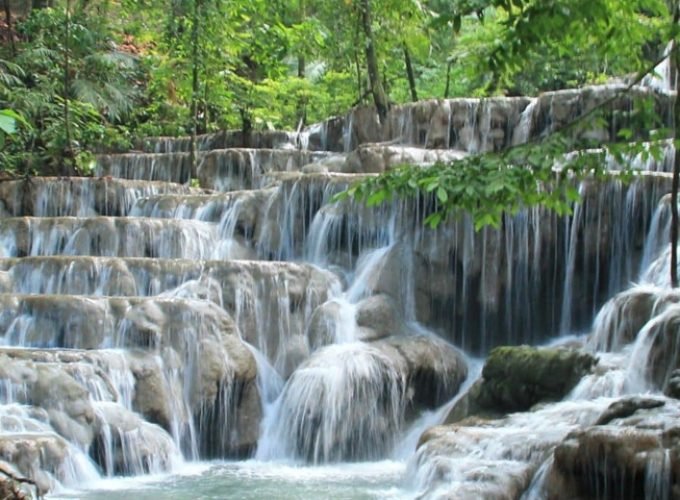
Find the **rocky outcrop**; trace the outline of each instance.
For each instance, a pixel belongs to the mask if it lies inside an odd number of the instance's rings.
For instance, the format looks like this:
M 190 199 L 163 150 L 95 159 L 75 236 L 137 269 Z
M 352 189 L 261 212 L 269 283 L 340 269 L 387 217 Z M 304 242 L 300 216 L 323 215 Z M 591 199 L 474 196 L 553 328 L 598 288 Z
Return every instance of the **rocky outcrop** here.
M 177 441 L 196 439 L 205 444 L 206 456 L 241 456 L 253 450 L 258 436 L 261 411 L 255 359 L 240 339 L 237 326 L 225 311 L 212 302 L 193 299 L 99 299 L 63 296 L 11 296 L 16 308 L 34 319 L 16 336 L 27 345 L 54 345 L 95 351 L 7 351 L 20 361 L 7 362 L 5 377 L 21 387 L 19 394 L 26 394 L 28 403 L 47 410 L 49 422 L 59 434 L 86 448 L 101 432 L 102 418 L 97 418 L 91 402 L 93 392 L 104 401 L 115 401 L 122 406 L 114 411 L 109 407 L 103 408 L 116 417 L 114 421 L 132 422 L 120 412 L 134 409 L 172 433 Z M 109 360 L 116 358 L 96 350 L 109 344 L 136 350 L 122 368 L 123 374 L 113 375 Z M 148 471 L 147 459 L 139 459 L 136 474 Z M 125 387 L 118 387 L 111 381 L 115 378 L 127 381 Z M 145 423 L 138 432 L 157 433 Z M 109 464 L 111 471 L 130 470 Z M 4 312 L 10 311 L 9 302 L 4 302 Z M 162 460 L 161 465 L 170 465 L 169 460 Z M 16 378 L 26 373 L 27 380 Z M 98 458 L 110 456 L 99 452 Z M 90 314 L 83 314 L 88 306 Z
M 672 290 L 652 286 L 645 285 L 634 287 L 618 294 L 607 302 L 600 311 L 594 321 L 593 333 L 588 343 L 593 350 L 612 351 L 616 352 L 626 345 L 634 342 L 641 329 L 655 316 L 669 305 L 680 302 L 680 294 Z
M 620 406 L 629 406 L 632 411 L 604 421 L 602 425 L 590 426 L 572 433 L 554 450 L 554 464 L 546 480 L 545 490 L 549 498 L 560 499 L 607 499 L 678 498 L 680 491 L 677 472 L 680 466 L 680 429 L 678 422 L 680 407 L 675 403 L 671 404 L 658 401 L 640 400 L 614 403 Z
M 621 83 L 543 93 L 537 98 L 520 97 L 472 99 L 425 100 L 392 107 L 383 125 L 381 125 L 373 108 L 367 106 L 355 108 L 344 117 L 337 117 L 306 129 L 310 148 L 337 151 L 349 151 L 362 144 L 389 141 L 430 149 L 445 148 L 471 152 L 495 151 L 545 135 L 565 125 L 578 116 L 609 100 L 604 110 L 607 126 L 586 128 L 577 132 L 584 141 L 601 143 L 616 138 L 618 130 L 626 125 L 625 119 L 638 99 L 653 99 L 658 116 L 668 119 L 666 112 L 670 105 L 668 96 L 643 87 L 635 87 L 629 90 Z
M 602 410 L 602 403 L 582 402 L 578 404 L 566 402 L 544 405 L 532 411 L 514 413 L 501 418 L 493 419 L 470 417 L 455 424 L 436 426 L 429 429 L 421 436 L 416 453 L 411 462 L 410 482 L 421 498 L 453 498 L 467 500 L 482 498 L 495 499 L 520 498 L 528 489 L 553 450 L 567 435 L 580 427 L 581 423 L 594 420 Z
M 308 149 L 314 151 L 348 152 L 365 143 L 391 142 L 431 149 L 443 148 L 470 151 L 483 151 L 496 150 L 544 135 L 563 126 L 579 115 L 610 99 L 605 118 L 611 124 L 597 129 L 580 131 L 585 139 L 604 141 L 617 137 L 618 130 L 627 124 L 622 118 L 629 114 L 636 99 L 654 99 L 657 115 L 669 120 L 666 112 L 672 105 L 668 96 L 640 86 L 628 90 L 624 84 L 611 84 L 550 92 L 546 92 L 535 98 L 522 97 L 466 98 L 439 100 L 426 100 L 390 107 L 386 122 L 381 125 L 373 106 L 361 106 L 353 109 L 347 115 L 335 117 L 321 123 L 311 125 L 299 132 L 255 131 L 245 138 L 239 131 L 226 131 L 198 136 L 197 145 L 199 150 L 251 147 L 249 148 Z M 190 151 L 190 137 L 157 137 L 145 139 L 139 147 L 148 152 L 157 153 L 173 153 Z
M 198 168 L 193 171 L 188 138 L 154 138 L 141 145 L 150 152 L 97 156 L 97 180 L 11 181 L 0 188 L 0 328 L 6 344 L 22 347 L 0 350 L 1 456 L 49 490 L 86 448 L 104 474 L 137 474 L 171 470 L 179 447 L 187 458 L 227 458 L 257 455 L 322 462 L 385 458 L 406 425 L 455 396 L 468 373 L 464 357 L 449 344 L 412 326 L 417 319 L 467 349 L 484 354 L 497 343 L 532 342 L 580 326 L 610 291 L 633 279 L 630 270 L 664 179 L 643 180 L 632 186 L 582 184 L 583 201 L 569 218 L 559 219 L 539 209 L 505 217 L 501 229 L 476 232 L 468 219 L 452 219 L 430 233 L 413 224 L 433 209 L 430 199 L 391 202 L 375 209 L 349 201 L 326 208 L 333 195 L 360 178 L 389 170 L 402 163 L 429 164 L 461 158 L 464 154 L 499 150 L 543 135 L 603 101 L 608 103 L 607 126 L 577 132 L 584 141 L 607 141 L 627 122 L 620 112 L 631 110 L 631 95 L 653 97 L 662 108 L 667 97 L 636 88 L 628 96 L 610 100 L 622 88 L 603 87 L 524 98 L 434 100 L 393 107 L 381 124 L 368 106 L 297 132 L 219 133 L 198 137 Z M 493 351 L 481 380 L 463 400 L 477 415 L 456 426 L 431 430 L 424 435 L 419 458 L 428 463 L 429 484 L 455 498 L 519 496 L 551 449 L 582 421 L 564 404 L 568 419 L 555 426 L 549 405 L 536 408 L 535 403 L 561 398 L 595 360 L 577 351 L 516 349 Z M 653 340 L 648 358 L 654 366 L 677 370 L 670 319 Z M 652 408 L 653 404 L 628 401 L 603 413 L 599 421 L 605 428 Z M 304 259 L 337 270 L 337 274 L 304 264 L 232 260 L 260 258 L 267 261 Z M 480 418 L 485 411 L 496 416 L 531 407 L 534 411 L 487 421 Z M 623 216 L 637 223 L 623 236 L 614 219 Z M 652 294 L 633 308 L 640 314 L 649 312 Z M 205 188 L 233 191 L 228 194 L 187 187 L 197 181 Z M 262 428 L 263 402 L 274 406 Z M 171 181 L 118 181 L 108 176 Z M 355 281 L 342 298 L 343 279 Z
M 590 369 L 598 362 L 592 355 L 572 349 L 554 348 L 537 348 L 526 346 L 517 347 L 499 347 L 492 350 L 488 357 L 482 372 L 483 379 L 480 396 L 480 404 L 484 407 L 504 412 L 508 412 L 525 410 L 541 401 L 554 401 L 563 398 Z

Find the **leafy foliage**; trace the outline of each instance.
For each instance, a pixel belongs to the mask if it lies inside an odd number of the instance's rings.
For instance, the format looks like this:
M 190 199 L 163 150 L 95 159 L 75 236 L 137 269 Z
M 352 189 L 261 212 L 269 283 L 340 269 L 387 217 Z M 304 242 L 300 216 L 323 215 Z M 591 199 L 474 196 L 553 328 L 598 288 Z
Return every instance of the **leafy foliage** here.
M 76 163 L 85 164 L 92 150 L 130 148 L 132 137 L 151 135 L 183 135 L 193 132 L 194 120 L 191 106 L 195 102 L 198 133 L 221 129 L 296 128 L 302 123 L 316 122 L 370 100 L 370 84 L 366 68 L 365 37 L 360 25 L 362 1 L 287 0 L 283 1 L 172 0 L 60 2 L 53 2 L 54 8 L 33 9 L 27 18 L 15 20 L 17 47 L 0 46 L 0 107 L 16 110 L 30 123 L 8 138 L 0 159 L 2 167 L 22 171 L 58 172 L 73 148 Z M 405 50 L 409 54 L 419 97 L 482 96 L 497 93 L 531 93 L 589 82 L 634 71 L 657 54 L 666 36 L 668 11 L 663 0 L 369 0 L 374 16 L 371 27 L 382 83 L 392 102 L 410 101 L 412 94 L 405 69 Z M 69 142 L 63 127 L 65 99 L 70 107 L 72 135 Z M 68 55 L 68 85 L 64 84 L 65 59 Z M 194 88 L 192 70 L 197 65 L 198 87 Z M 74 5 L 67 20 L 66 5 Z M 195 24 L 200 36 L 192 39 Z

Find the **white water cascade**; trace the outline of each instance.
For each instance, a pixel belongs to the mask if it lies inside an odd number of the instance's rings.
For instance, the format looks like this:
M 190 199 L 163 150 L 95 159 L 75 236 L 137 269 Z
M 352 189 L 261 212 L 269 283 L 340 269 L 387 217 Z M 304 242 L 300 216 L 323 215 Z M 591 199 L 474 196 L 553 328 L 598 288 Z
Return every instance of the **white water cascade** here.
M 680 344 L 676 341 L 680 296 L 668 287 L 668 169 L 675 151 L 669 143 L 662 159 L 632 158 L 635 168 L 648 172 L 629 184 L 584 182 L 579 188 L 583 200 L 564 218 L 537 207 L 504 218 L 502 228 L 476 231 L 468 217 L 454 218 L 432 231 L 421 226 L 432 200 L 395 200 L 373 209 L 354 202 L 330 203 L 334 195 L 362 176 L 386 171 L 404 162 L 425 165 L 519 144 L 546 134 L 623 88 L 611 85 L 543 94 L 537 98 L 458 99 L 420 102 L 393 108 L 382 126 L 367 107 L 295 132 L 255 132 L 246 142 L 237 131 L 200 136 L 198 168 L 192 172 L 186 138 L 148 138 L 139 145 L 146 152 L 97 156 L 97 178 L 13 180 L 0 183 L 0 465 L 36 482 L 39 492 L 62 498 L 193 498 L 203 496 L 245 498 L 667 498 L 676 487 L 676 421 L 680 414 Z M 569 364 L 570 386 L 556 380 L 563 365 L 545 365 L 537 383 L 524 361 L 509 371 L 494 365 L 494 347 L 519 344 L 548 345 L 536 351 L 508 351 L 507 358 L 548 352 Z M 615 118 L 597 137 L 615 137 L 635 96 L 652 96 L 667 107 L 668 95 L 639 87 L 609 105 Z M 599 466 L 614 457 L 615 469 Z

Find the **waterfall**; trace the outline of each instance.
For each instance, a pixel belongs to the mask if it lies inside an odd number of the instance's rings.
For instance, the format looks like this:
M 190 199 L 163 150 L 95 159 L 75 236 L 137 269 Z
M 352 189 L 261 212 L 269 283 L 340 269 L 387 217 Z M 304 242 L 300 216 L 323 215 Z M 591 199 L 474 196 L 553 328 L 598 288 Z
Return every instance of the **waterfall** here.
M 376 208 L 353 201 L 330 203 L 334 196 L 357 180 L 407 162 L 425 166 L 538 139 L 582 110 L 610 98 L 620 85 L 547 93 L 538 97 L 430 100 L 393 107 L 382 125 L 368 107 L 293 132 L 255 131 L 246 149 L 240 132 L 226 131 L 199 136 L 199 165 L 192 171 L 187 138 L 148 138 L 138 145 L 146 152 L 97 155 L 97 178 L 16 180 L 0 184 L 0 459 L 38 482 L 44 492 L 124 476 L 173 477 L 167 484 L 190 484 L 190 462 L 210 461 L 204 480 L 268 481 L 276 474 L 322 481 L 325 474 L 345 486 L 357 482 L 377 496 L 476 498 L 483 495 L 540 498 L 568 465 L 565 458 L 614 403 L 650 391 L 667 406 L 657 411 L 653 401 L 644 407 L 668 429 L 678 408 L 659 393 L 673 390 L 679 364 L 676 337 L 680 300 L 667 284 L 668 180 L 674 149 L 669 143 L 658 160 L 643 154 L 629 160 L 642 174 L 629 184 L 584 182 L 577 187 L 583 199 L 562 217 L 537 206 L 504 216 L 499 228 L 476 231 L 470 217 L 461 213 L 430 231 L 420 221 L 435 208 L 431 199 L 391 200 Z M 552 342 L 557 336 L 598 357 L 598 363 L 560 399 L 491 420 L 473 413 L 465 425 L 439 425 L 472 400 L 484 378 L 483 359 L 495 346 Z M 650 498 L 669 494 L 675 458 L 666 447 L 651 451 L 640 477 Z M 607 427 L 607 439 L 633 424 L 618 416 Z M 626 125 L 626 116 L 619 116 L 603 130 L 607 135 Z M 666 94 L 655 94 L 661 105 L 669 105 Z M 620 169 L 614 158 L 607 158 L 607 168 Z M 622 96 L 619 108 L 629 107 L 631 98 Z M 634 88 L 634 95 L 648 95 L 649 89 Z M 592 327 L 587 341 L 578 336 Z

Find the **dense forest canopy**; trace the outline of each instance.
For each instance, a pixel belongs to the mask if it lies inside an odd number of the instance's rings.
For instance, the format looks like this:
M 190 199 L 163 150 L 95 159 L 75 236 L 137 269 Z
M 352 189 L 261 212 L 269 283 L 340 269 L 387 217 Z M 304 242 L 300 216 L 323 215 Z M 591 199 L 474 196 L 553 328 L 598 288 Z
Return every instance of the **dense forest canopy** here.
M 183 135 L 226 129 L 296 128 L 346 111 L 356 104 L 374 104 L 382 115 L 391 104 L 426 98 L 529 94 L 606 80 L 638 72 L 656 59 L 672 37 L 670 15 L 663 0 L 344 0 L 333 2 L 314 0 L 142 0 L 77 0 L 25 1 L 5 0 L 0 30 L 0 132 L 3 142 L 0 164 L 4 170 L 22 173 L 87 173 L 93 151 L 104 149 L 125 150 L 132 146 L 133 138 L 154 135 Z

